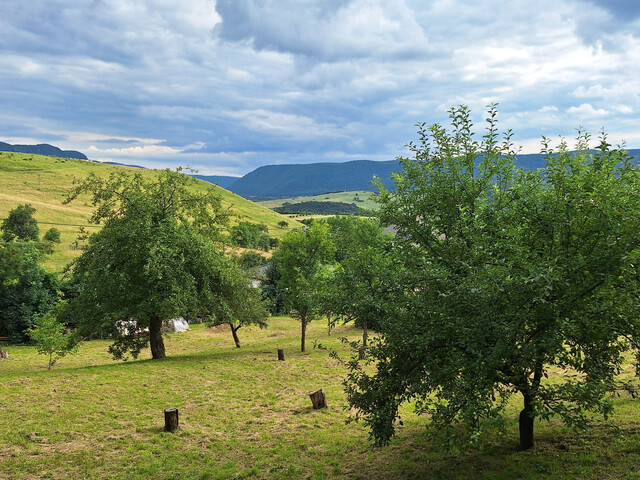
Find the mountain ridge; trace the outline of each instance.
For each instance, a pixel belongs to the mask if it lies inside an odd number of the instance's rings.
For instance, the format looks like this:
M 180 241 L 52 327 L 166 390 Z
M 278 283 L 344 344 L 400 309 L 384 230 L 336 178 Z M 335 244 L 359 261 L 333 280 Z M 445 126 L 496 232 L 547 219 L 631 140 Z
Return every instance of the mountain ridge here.
M 64 158 L 70 158 L 82 160 L 88 160 L 88 158 L 81 152 L 73 150 L 63 150 L 58 147 L 46 143 L 42 144 L 30 145 L 17 144 L 13 145 L 5 142 L 0 142 L 0 151 L 9 152 L 31 154 L 35 154 L 47 156 L 52 156 Z
M 394 189 L 391 172 L 402 170 L 398 160 L 379 161 L 367 160 L 355 160 L 341 163 L 322 162 L 306 164 L 289 164 L 261 166 L 230 184 L 225 188 L 243 197 L 256 201 L 324 194 L 328 192 L 361 190 L 366 191 L 378 191 L 371 181 L 375 176 L 379 177 L 386 188 Z M 516 165 L 522 168 L 533 170 L 544 166 L 545 154 L 521 154 L 516 156 Z M 627 152 L 638 161 L 640 157 L 640 149 L 628 149 Z

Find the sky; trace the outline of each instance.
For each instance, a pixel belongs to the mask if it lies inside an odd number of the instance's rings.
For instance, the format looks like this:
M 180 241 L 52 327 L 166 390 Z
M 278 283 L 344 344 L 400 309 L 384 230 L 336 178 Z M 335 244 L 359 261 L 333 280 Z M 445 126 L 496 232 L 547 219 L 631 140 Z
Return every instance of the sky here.
M 85 153 L 91 159 L 161 168 L 189 166 L 203 174 L 241 176 L 262 165 L 346 161 L 359 159 L 388 160 L 407 154 L 406 143 L 416 140 L 416 122 L 447 124 L 450 107 L 467 105 L 481 137 L 488 103 L 498 103 L 500 131 L 510 130 L 523 153 L 538 153 L 541 137 L 573 139 L 580 127 L 597 137 L 604 127 L 611 144 L 640 149 L 640 1 L 630 0 L 314 0 L 0 0 L 0 141 L 26 144 L 47 143 Z

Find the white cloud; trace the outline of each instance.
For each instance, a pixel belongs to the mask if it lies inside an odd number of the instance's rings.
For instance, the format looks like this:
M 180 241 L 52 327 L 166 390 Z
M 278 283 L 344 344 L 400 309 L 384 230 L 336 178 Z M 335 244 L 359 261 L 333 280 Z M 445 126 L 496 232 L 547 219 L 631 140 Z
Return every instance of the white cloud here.
M 604 109 L 598 109 L 594 108 L 590 103 L 584 103 L 577 107 L 573 106 L 567 109 L 567 114 L 574 115 L 578 118 L 585 118 L 589 119 L 593 117 L 600 117 L 608 115 L 610 112 Z

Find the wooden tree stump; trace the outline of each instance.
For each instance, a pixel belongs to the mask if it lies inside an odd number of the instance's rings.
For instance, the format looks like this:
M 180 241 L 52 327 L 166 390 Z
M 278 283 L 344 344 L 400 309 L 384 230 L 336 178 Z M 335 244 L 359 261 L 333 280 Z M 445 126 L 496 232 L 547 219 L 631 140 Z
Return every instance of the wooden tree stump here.
M 283 361 L 285 360 L 284 353 L 284 349 L 280 348 L 278 350 L 278 359 L 279 361 Z
M 178 409 L 174 408 L 164 409 L 165 423 L 165 431 L 170 432 L 175 431 L 178 427 Z
M 309 395 L 313 405 L 314 410 L 315 409 L 328 408 L 326 401 L 326 397 L 323 388 L 317 391 L 310 394 Z

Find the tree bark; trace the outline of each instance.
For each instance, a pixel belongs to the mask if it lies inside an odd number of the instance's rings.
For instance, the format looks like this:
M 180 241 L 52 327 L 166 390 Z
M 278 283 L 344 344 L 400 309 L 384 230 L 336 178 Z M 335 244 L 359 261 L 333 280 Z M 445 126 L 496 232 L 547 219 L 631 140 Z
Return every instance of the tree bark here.
M 237 348 L 240 348 L 240 342 L 237 334 L 237 330 L 241 327 L 239 326 L 235 327 L 232 325 L 230 325 L 234 341 Z
M 534 447 L 534 421 L 532 399 L 531 395 L 523 392 L 524 402 L 524 407 L 519 416 L 519 424 L 520 444 L 522 449 L 526 450 Z
M 306 320 L 306 316 L 303 312 L 301 315 L 301 352 L 305 352 L 305 346 L 306 328 L 307 324 Z
M 162 318 L 155 316 L 150 319 L 149 328 L 149 334 L 151 351 L 153 359 L 162 359 L 166 357 L 164 344 L 162 334 Z

